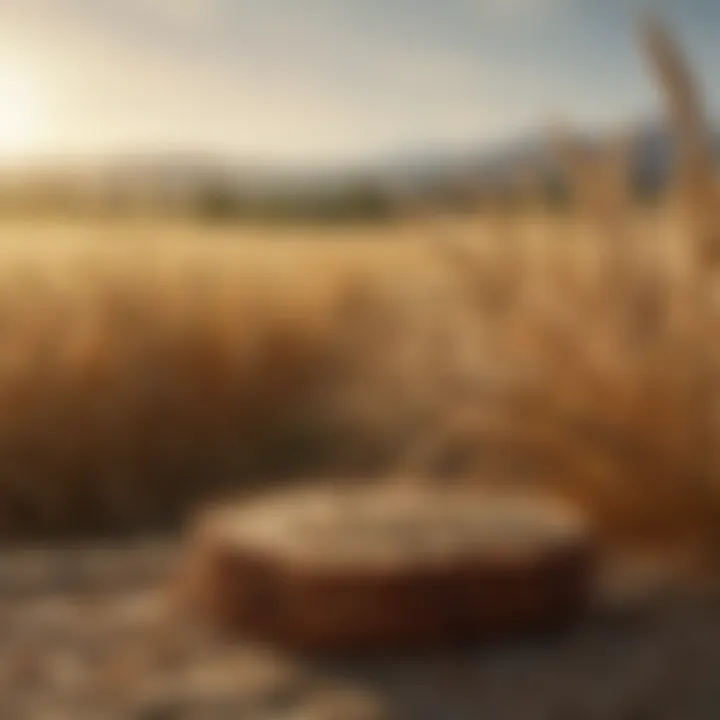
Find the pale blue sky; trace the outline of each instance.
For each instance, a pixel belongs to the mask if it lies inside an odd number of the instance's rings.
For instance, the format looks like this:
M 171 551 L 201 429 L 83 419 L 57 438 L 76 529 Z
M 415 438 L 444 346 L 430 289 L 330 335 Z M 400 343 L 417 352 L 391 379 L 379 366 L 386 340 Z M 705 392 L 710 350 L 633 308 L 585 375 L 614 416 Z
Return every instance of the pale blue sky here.
M 558 118 L 579 124 L 605 124 L 647 117 L 659 110 L 658 96 L 633 43 L 633 17 L 640 4 L 631 0 L 0 0 L 0 104 L 4 85 L 20 85 L 34 128 L 33 149 L 53 152 L 90 153 L 140 149 L 209 151 L 271 163 L 342 163 L 430 145 L 461 145 L 511 137 Z M 707 88 L 714 113 L 720 108 L 720 80 L 711 85 L 720 63 L 720 3 L 715 0 L 646 0 L 644 6 L 658 9 L 675 26 Z

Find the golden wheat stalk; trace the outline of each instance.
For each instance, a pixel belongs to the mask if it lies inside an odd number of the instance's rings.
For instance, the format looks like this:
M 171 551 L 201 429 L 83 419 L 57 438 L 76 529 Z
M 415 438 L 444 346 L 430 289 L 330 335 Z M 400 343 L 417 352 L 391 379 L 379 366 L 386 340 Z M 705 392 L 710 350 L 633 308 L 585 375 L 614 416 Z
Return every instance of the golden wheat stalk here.
M 683 340 L 683 350 L 686 360 L 678 370 L 686 388 L 688 408 L 686 421 L 696 430 L 687 444 L 698 463 L 697 474 L 693 481 L 694 491 L 712 513 L 718 510 L 717 480 L 719 467 L 717 446 L 718 418 L 718 364 L 715 357 L 714 342 L 717 314 L 714 295 L 715 275 L 720 258 L 720 228 L 716 208 L 714 164 L 710 129 L 700 91 L 684 53 L 667 28 L 655 16 L 644 16 L 640 29 L 645 48 L 665 95 L 679 154 L 679 192 L 693 242 L 693 273 L 683 303 L 691 311 L 683 323 L 688 329 Z M 686 309 L 676 302 L 676 312 Z
M 698 260 L 703 264 L 720 262 L 720 241 L 717 224 L 713 219 L 716 214 L 715 201 L 715 179 L 711 138 L 704 105 L 696 82 L 684 52 L 666 26 L 655 15 L 647 14 L 641 18 L 639 30 L 643 45 L 663 91 L 678 146 L 679 155 L 680 191 L 683 203 L 699 235 Z

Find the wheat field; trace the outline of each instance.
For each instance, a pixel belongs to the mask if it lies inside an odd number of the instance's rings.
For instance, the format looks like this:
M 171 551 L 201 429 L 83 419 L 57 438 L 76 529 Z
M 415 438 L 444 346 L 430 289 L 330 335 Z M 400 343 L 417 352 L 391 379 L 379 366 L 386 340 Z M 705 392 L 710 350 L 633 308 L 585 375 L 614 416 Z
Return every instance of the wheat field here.
M 166 223 L 3 223 L 0 270 L 0 530 L 5 537 L 56 537 L 153 529 L 182 520 L 196 503 L 213 495 L 310 477 L 413 477 L 441 482 L 541 483 L 586 505 L 608 543 L 663 543 L 715 561 L 720 547 L 720 469 L 716 437 L 718 390 L 716 279 L 717 193 L 701 105 L 682 55 L 659 23 L 644 25 L 643 42 L 664 87 L 678 143 L 677 180 L 661 209 L 639 211 L 628 199 L 626 158 L 612 150 L 595 159 L 584 157 L 561 132 L 554 135 L 556 149 L 576 193 L 576 210 L 560 217 L 534 205 L 511 217 L 487 213 L 477 218 L 424 215 L 390 224 L 357 228 L 208 227 Z

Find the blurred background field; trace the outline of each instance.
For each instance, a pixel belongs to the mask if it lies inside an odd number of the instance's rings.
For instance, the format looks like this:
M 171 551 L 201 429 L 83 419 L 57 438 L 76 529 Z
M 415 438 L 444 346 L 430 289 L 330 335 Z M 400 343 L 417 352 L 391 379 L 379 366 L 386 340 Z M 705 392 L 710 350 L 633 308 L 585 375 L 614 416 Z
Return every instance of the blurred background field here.
M 584 504 L 609 545 L 662 545 L 714 564 L 720 545 L 720 490 L 717 442 L 716 259 L 718 238 L 715 136 L 706 120 L 702 97 L 684 55 L 664 26 L 651 19 L 642 25 L 640 38 L 665 95 L 669 120 L 578 135 L 556 126 L 539 139 L 525 139 L 473 157 L 420 160 L 387 168 L 259 173 L 249 179 L 181 157 L 8 165 L 3 176 L 0 281 L 0 530 L 7 539 L 95 536 L 177 528 L 198 503 L 220 496 L 315 477 L 343 480 L 410 477 L 440 482 L 518 483 L 551 488 Z
M 5 221 L 0 276 L 2 339 L 0 368 L 3 532 L 6 537 L 70 538 L 90 534 L 135 532 L 175 527 L 198 502 L 218 494 L 315 476 L 345 478 L 414 475 L 452 481 L 545 483 L 588 504 L 612 534 L 695 543 L 714 549 L 717 492 L 705 486 L 704 473 L 715 460 L 699 451 L 696 434 L 706 419 L 684 385 L 697 355 L 686 341 L 706 340 L 707 327 L 670 326 L 672 304 L 681 312 L 695 280 L 686 237 L 693 227 L 666 206 L 629 213 L 624 225 L 644 263 L 630 290 L 607 267 L 613 256 L 602 224 L 575 211 L 559 214 L 539 208 L 518 213 L 453 214 L 435 211 L 362 226 L 334 226 L 233 223 L 221 226 L 154 219 Z

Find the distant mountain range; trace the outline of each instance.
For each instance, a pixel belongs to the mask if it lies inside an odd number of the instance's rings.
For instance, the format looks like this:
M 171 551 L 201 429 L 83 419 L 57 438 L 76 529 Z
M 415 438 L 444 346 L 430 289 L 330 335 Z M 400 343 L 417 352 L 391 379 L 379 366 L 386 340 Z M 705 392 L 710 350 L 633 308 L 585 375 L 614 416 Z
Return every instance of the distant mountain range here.
M 512 182 L 522 171 L 531 170 L 541 175 L 554 175 L 558 169 L 558 163 L 548 138 L 539 136 L 528 136 L 517 140 L 505 142 L 489 148 L 487 146 L 463 151 L 421 153 L 396 159 L 381 169 L 381 175 L 392 180 L 414 184 L 434 183 L 464 177 L 471 178 L 479 182 L 495 183 Z M 671 133 L 660 124 L 647 124 L 634 132 L 628 146 L 630 157 L 629 166 L 636 183 L 645 187 L 660 185 L 667 180 L 672 167 L 674 151 L 674 143 Z M 570 138 L 574 143 L 591 148 L 600 148 L 609 140 L 600 133 L 577 133 Z M 720 160 L 720 133 L 715 133 L 713 141 L 715 157 Z
M 266 167 L 256 164 L 245 164 L 202 154 L 151 153 L 79 160 L 57 159 L 15 169 L 3 175 L 30 181 L 38 178 L 63 180 L 90 186 L 118 189 L 140 186 L 172 189 L 182 193 L 210 185 L 230 187 L 245 195 L 274 193 L 294 195 L 320 194 L 357 183 L 370 183 L 393 191 L 418 192 L 445 185 L 506 183 L 526 171 L 549 175 L 558 170 L 547 137 L 529 135 L 509 142 L 460 149 L 441 148 L 400 154 L 375 162 L 330 169 Z M 636 182 L 644 187 L 656 187 L 665 181 L 672 163 L 673 143 L 669 133 L 662 125 L 649 123 L 634 133 L 630 148 L 632 169 Z M 574 135 L 573 141 L 593 146 L 603 142 L 603 137 L 598 132 Z M 716 134 L 714 143 L 716 155 L 720 158 L 720 134 Z

